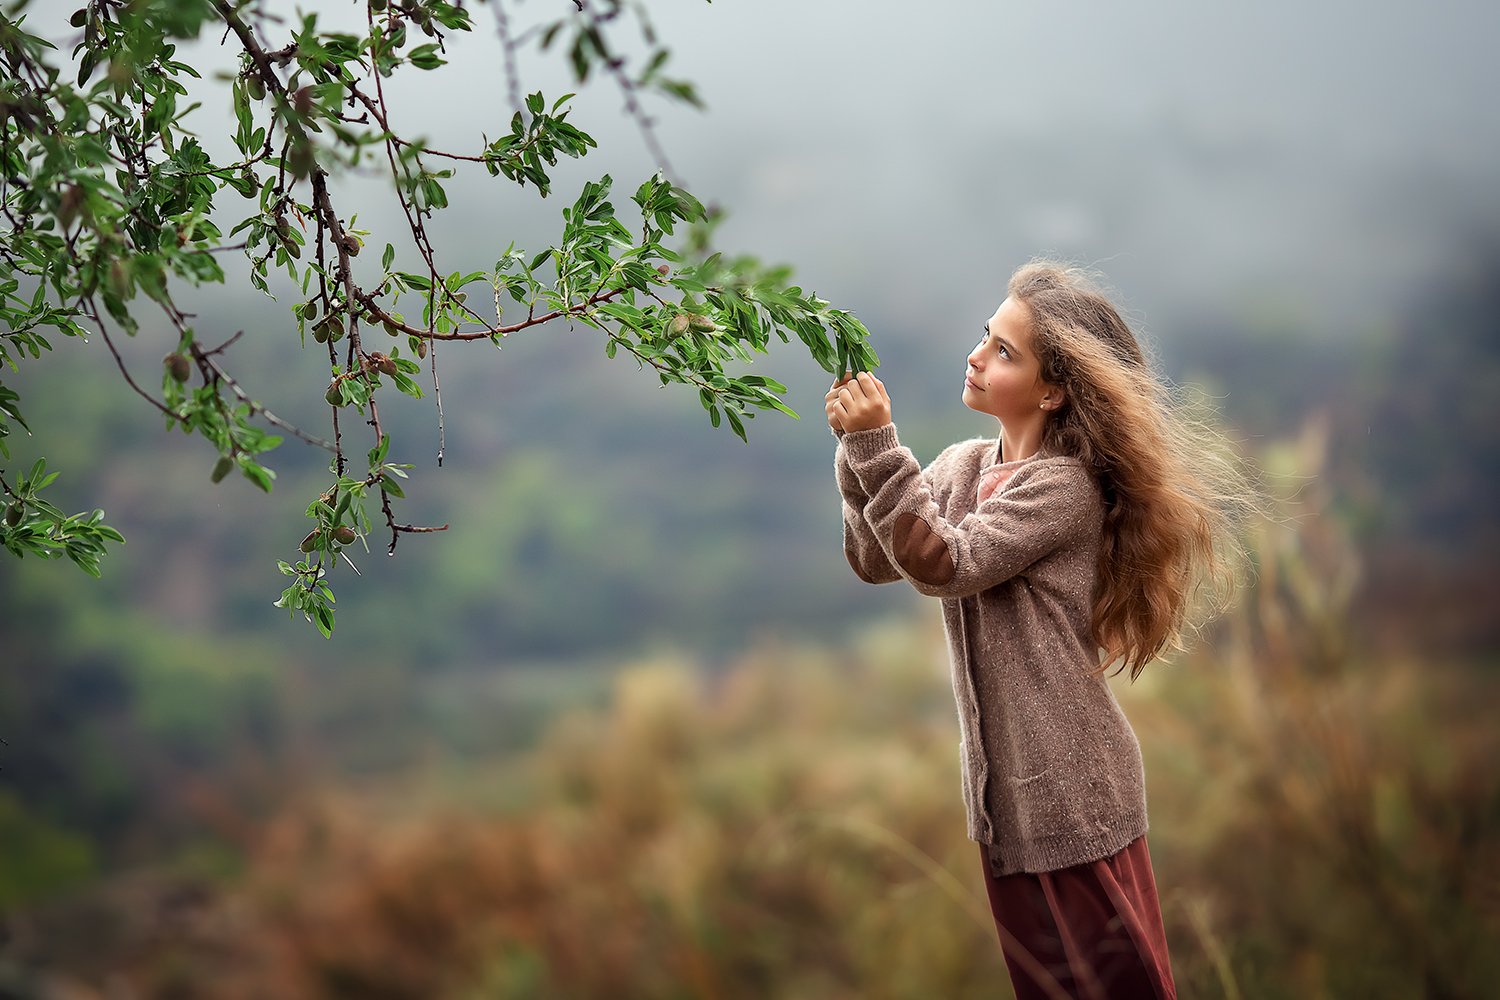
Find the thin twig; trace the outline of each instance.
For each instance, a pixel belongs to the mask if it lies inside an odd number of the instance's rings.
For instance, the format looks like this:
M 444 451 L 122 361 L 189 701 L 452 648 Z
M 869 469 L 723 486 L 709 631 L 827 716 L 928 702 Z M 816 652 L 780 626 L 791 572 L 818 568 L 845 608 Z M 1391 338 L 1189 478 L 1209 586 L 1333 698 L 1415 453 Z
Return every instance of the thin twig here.
M 647 116 L 637 97 L 638 89 L 624 72 L 625 62 L 623 58 L 610 55 L 601 51 L 600 56 L 622 92 L 627 113 L 633 118 L 642 134 L 647 149 L 668 181 L 677 186 L 682 186 L 670 164 L 662 147 L 655 134 L 654 122 Z M 588 0 L 575 0 L 578 10 L 586 15 L 595 29 L 600 29 L 607 19 L 594 11 Z M 597 37 L 602 40 L 604 34 L 602 30 L 596 30 Z
M 441 333 L 423 328 L 414 327 L 396 319 L 375 303 L 375 295 L 368 293 L 360 293 L 360 300 L 374 317 L 399 331 L 434 341 L 443 340 L 466 341 L 504 336 L 566 316 L 582 314 L 591 306 L 608 301 L 628 290 L 623 286 L 593 296 L 579 304 L 538 315 L 529 315 L 526 319 L 511 325 L 487 327 L 477 331 Z
M 140 387 L 135 381 L 128 370 L 108 331 L 107 327 L 100 316 L 91 296 L 86 299 L 88 312 L 96 324 L 122 375 L 129 386 L 134 392 L 172 420 L 182 422 L 182 417 Z
M 434 394 L 437 408 L 439 429 L 439 447 L 436 458 L 438 467 L 442 467 L 445 454 L 445 423 L 440 382 L 438 374 L 436 359 L 436 343 L 432 341 L 429 345 L 429 355 L 430 369 L 434 384 Z
M 508 17 L 504 9 L 503 0 L 493 0 L 492 4 L 496 17 L 498 33 L 503 47 L 508 96 L 513 109 L 518 112 L 524 110 L 516 54 L 516 44 L 510 34 Z
M 335 452 L 335 447 L 332 443 L 303 431 L 294 425 L 284 420 L 247 395 L 240 386 L 210 355 L 217 353 L 227 347 L 229 342 L 209 352 L 200 351 L 195 342 L 190 348 L 196 360 L 210 369 L 218 379 L 228 386 L 238 399 L 250 407 L 252 414 L 261 416 L 269 423 L 289 433 L 307 443 L 331 452 Z

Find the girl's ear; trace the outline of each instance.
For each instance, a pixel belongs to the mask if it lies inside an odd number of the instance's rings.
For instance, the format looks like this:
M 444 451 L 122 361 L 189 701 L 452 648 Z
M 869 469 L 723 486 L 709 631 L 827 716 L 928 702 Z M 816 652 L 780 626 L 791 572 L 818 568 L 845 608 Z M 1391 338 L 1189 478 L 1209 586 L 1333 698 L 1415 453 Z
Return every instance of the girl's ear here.
M 1042 409 L 1052 411 L 1060 409 L 1065 401 L 1065 394 L 1061 386 L 1049 385 L 1040 403 Z

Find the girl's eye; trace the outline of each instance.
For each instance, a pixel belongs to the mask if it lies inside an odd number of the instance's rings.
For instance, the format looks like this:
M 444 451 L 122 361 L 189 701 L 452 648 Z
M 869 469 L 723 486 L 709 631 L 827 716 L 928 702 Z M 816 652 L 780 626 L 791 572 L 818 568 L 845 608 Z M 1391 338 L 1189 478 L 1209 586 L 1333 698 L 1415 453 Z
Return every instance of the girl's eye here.
M 998 347 L 998 354 L 1005 359 L 1009 360 L 1011 356 L 1007 348 L 1003 345 Z

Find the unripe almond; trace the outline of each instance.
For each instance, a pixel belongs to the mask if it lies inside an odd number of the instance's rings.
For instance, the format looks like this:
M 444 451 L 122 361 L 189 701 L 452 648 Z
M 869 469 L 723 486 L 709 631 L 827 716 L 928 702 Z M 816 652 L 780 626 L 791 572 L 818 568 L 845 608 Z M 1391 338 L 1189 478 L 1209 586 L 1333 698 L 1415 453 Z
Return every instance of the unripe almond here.
M 78 184 L 72 184 L 65 189 L 61 197 L 57 216 L 64 229 L 69 228 L 75 219 L 84 200 L 84 191 Z
M 343 324 L 336 316 L 328 315 L 314 328 L 314 337 L 318 342 L 329 343 L 337 343 L 344 337 L 345 331 Z
M 341 525 L 334 529 L 334 538 L 338 543 L 346 545 L 353 543 L 357 536 L 355 530 L 346 525 Z
M 668 326 L 668 332 L 671 337 L 679 337 L 687 333 L 690 326 L 690 321 L 687 315 L 683 314 L 678 314 L 672 318 Z
M 715 330 L 716 326 L 713 320 L 708 317 L 695 313 L 689 315 L 689 321 L 693 330 L 703 332 L 711 332 Z
M 313 105 L 312 87 L 308 85 L 296 90 L 292 96 L 294 109 L 299 115 L 306 116 L 311 113 Z
M 308 177 L 317 167 L 316 158 L 311 141 L 303 137 L 293 142 L 288 155 L 288 166 L 294 176 L 300 179 Z
M 304 537 L 299 546 L 300 551 L 307 553 L 311 553 L 315 549 L 317 540 L 319 536 L 319 531 L 314 530 Z
M 211 475 L 211 482 L 218 483 L 224 479 L 234 467 L 234 462 L 232 457 L 226 455 L 220 457 L 213 468 Z
M 191 375 L 191 369 L 188 358 L 179 353 L 171 353 L 164 358 L 164 363 L 173 379 L 179 383 L 186 382 Z
M 19 503 L 13 503 L 7 509 L 5 516 L 5 521 L 8 526 L 15 527 L 21 522 L 23 514 L 23 506 Z
M 325 393 L 325 399 L 330 405 L 337 406 L 342 405 L 342 396 L 339 389 L 339 379 L 335 378 L 331 383 L 328 389 Z
M 315 300 L 310 300 L 303 306 L 303 318 L 307 321 L 312 321 L 316 319 L 318 315 L 318 307 Z
M 253 100 L 258 102 L 264 99 L 266 95 L 266 89 L 263 81 L 257 73 L 252 73 L 246 76 L 245 86 L 246 94 Z
M 117 258 L 111 261 L 108 270 L 107 281 L 110 292 L 120 299 L 124 299 L 129 295 L 131 288 L 131 280 L 127 267 L 123 261 Z

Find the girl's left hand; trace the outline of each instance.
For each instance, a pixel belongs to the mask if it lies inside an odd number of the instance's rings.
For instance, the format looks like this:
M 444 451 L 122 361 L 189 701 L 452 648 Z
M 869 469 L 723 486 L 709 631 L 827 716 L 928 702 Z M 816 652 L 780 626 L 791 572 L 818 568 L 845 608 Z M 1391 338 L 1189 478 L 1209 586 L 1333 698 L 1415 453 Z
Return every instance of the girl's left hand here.
M 882 427 L 892 422 L 890 398 L 882 382 L 869 372 L 860 372 L 856 377 L 847 380 L 837 388 L 836 398 L 830 402 L 829 413 L 831 419 L 836 415 L 845 433 Z

